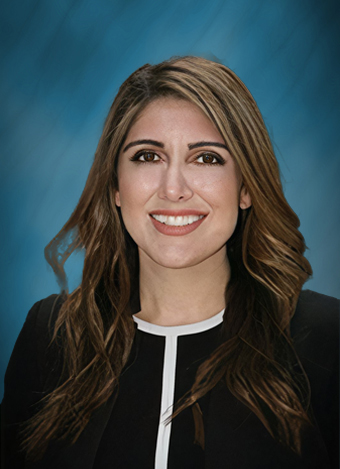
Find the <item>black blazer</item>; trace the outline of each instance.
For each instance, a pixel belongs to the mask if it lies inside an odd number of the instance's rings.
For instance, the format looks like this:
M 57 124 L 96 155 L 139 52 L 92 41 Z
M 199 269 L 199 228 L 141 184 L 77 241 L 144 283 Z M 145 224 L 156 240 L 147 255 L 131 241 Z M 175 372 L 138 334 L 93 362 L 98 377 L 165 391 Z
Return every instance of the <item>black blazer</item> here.
M 302 292 L 291 325 L 291 330 L 295 347 L 310 381 L 313 411 L 316 425 L 305 433 L 301 458 L 277 443 L 269 434 L 259 419 L 245 406 L 233 397 L 222 382 L 211 391 L 208 421 L 205 421 L 205 465 L 207 469 L 233 468 L 238 469 L 271 469 L 286 468 L 307 469 L 338 468 L 339 416 L 339 300 L 306 290 Z M 89 423 L 75 444 L 71 446 L 58 442 L 51 443 L 42 460 L 36 463 L 25 463 L 23 455 L 19 451 L 18 424 L 31 416 L 37 403 L 56 383 L 60 375 L 57 346 L 48 347 L 61 300 L 57 295 L 53 295 L 33 305 L 14 348 L 5 377 L 5 392 L 2 404 L 2 467 L 9 469 L 23 468 L 46 469 L 88 469 L 92 468 L 98 446 L 113 406 L 113 400 L 109 399 L 106 404 L 94 412 Z M 50 310 L 56 304 L 52 316 Z M 138 456 L 136 456 L 136 468 L 138 468 Z

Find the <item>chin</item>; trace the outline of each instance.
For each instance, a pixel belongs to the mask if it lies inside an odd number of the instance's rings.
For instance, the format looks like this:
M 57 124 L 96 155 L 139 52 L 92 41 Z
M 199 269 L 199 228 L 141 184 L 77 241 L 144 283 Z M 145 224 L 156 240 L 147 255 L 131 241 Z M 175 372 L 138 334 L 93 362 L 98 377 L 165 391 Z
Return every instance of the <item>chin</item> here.
M 159 265 L 165 268 L 177 270 L 175 269 L 183 269 L 192 267 L 200 263 L 199 261 L 195 262 L 196 261 L 186 261 L 182 259 L 181 259 L 177 261 L 173 259 L 168 261 L 170 262 L 166 262 L 163 260 L 160 262 L 155 262 Z
M 148 246 L 146 246 L 144 250 L 141 246 L 139 249 L 140 261 L 143 256 L 146 261 L 147 258 L 156 264 L 164 268 L 173 269 L 183 269 L 193 267 L 206 262 L 207 261 L 220 262 L 221 256 L 225 257 L 226 249 L 226 243 L 221 244 L 206 246 L 204 250 L 202 245 L 180 246 L 167 246 L 163 245 L 153 249 Z
M 163 251 L 161 255 L 149 256 L 153 261 L 160 266 L 170 269 L 182 269 L 194 267 L 205 262 L 214 257 L 214 256 L 219 250 L 213 252 L 207 253 L 203 253 L 202 252 L 200 256 L 193 252 L 189 253 L 187 249 L 183 252 L 181 251 L 174 253 L 174 251 L 169 252 Z
M 172 269 L 180 269 L 193 266 L 198 264 L 203 260 L 199 258 L 193 252 L 189 253 L 188 250 L 167 249 L 163 249 L 152 252 L 152 250 L 148 250 L 140 249 L 140 257 L 142 256 L 146 260 L 147 258 L 156 264 L 162 267 Z
M 172 254 L 166 255 L 166 253 L 162 253 L 162 255 L 150 256 L 153 261 L 160 266 L 167 268 L 174 269 L 179 269 L 192 266 L 196 264 L 195 260 L 190 257 L 182 255 L 176 255 Z

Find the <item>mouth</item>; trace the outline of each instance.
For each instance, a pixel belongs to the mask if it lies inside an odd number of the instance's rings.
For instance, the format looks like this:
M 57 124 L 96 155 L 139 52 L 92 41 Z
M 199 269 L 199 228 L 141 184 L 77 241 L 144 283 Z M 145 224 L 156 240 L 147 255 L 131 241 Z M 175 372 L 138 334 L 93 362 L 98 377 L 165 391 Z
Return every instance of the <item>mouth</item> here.
M 170 226 L 176 226 L 178 227 L 190 225 L 194 223 L 203 218 L 204 218 L 205 215 L 192 215 L 176 216 L 157 214 L 150 214 L 151 217 L 157 221 L 165 225 Z
M 173 236 L 182 236 L 190 233 L 197 229 L 207 216 L 209 214 L 196 210 L 182 210 L 178 211 L 159 210 L 148 213 L 155 228 L 164 235 Z

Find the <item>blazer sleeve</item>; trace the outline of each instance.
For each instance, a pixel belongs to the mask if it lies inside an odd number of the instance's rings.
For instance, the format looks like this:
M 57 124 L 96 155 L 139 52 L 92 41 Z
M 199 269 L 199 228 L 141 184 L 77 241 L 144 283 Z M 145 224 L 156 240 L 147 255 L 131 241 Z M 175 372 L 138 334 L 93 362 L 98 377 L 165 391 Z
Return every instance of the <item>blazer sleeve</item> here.
M 331 468 L 339 468 L 339 304 L 339 300 L 312 291 L 306 290 L 301 293 L 295 315 L 292 321 L 292 334 L 295 347 L 309 380 L 311 392 L 311 404 L 316 423 L 322 436 L 328 451 Z
M 1 457 L 2 467 L 10 469 L 25 468 L 24 454 L 21 449 L 22 433 L 26 421 L 36 413 L 39 408 L 39 401 L 45 396 L 44 388 L 47 377 L 46 372 L 49 367 L 48 355 L 49 344 L 52 337 L 51 333 L 53 328 L 50 321 L 52 310 L 59 296 L 54 295 L 38 302 L 32 307 L 27 316 L 26 320 L 15 344 L 5 376 L 5 383 L 4 395 L 1 407 L 1 433 L 2 445 Z

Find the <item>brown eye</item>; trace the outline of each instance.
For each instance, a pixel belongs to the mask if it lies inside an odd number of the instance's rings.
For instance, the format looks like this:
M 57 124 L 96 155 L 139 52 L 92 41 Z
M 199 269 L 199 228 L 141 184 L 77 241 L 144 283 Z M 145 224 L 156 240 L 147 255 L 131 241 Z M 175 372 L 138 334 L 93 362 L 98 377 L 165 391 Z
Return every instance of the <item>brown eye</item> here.
M 224 164 L 224 160 L 220 157 L 211 153 L 203 153 L 196 159 L 197 163 L 202 164 L 213 165 Z
M 203 162 L 206 163 L 213 163 L 214 161 L 214 157 L 210 154 L 206 154 L 202 155 Z
M 149 162 L 154 161 L 155 157 L 155 154 L 150 152 L 147 152 L 143 154 L 144 160 L 145 161 Z
M 141 151 L 134 155 L 131 159 L 133 161 L 146 163 L 149 162 L 155 162 L 160 160 L 160 157 L 155 153 L 151 151 Z

